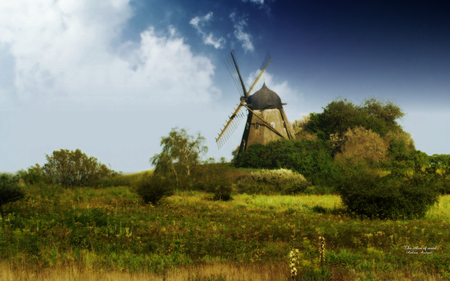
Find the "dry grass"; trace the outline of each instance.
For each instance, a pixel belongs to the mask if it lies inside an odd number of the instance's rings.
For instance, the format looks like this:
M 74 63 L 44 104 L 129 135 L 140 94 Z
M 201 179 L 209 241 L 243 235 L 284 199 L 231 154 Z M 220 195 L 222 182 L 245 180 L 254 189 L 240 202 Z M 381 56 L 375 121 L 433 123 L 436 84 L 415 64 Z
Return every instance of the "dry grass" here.
M 16 270 L 4 263 L 0 265 L 0 280 L 5 281 L 57 281 L 73 281 L 77 280 L 90 281 L 98 280 L 117 281 L 133 281 L 142 280 L 161 281 L 165 279 L 162 275 L 158 275 L 146 273 L 136 273 L 132 274 L 118 271 L 104 272 L 95 271 L 88 269 L 79 269 L 76 265 L 65 267 L 56 267 L 39 270 L 31 270 L 24 268 Z M 181 268 L 171 271 L 166 274 L 166 280 L 174 281 L 199 280 L 205 280 L 205 278 L 217 277 L 224 276 L 222 280 L 233 281 L 249 280 L 260 281 L 285 280 L 288 273 L 287 265 L 248 265 L 242 266 L 229 263 L 210 263 L 197 267 L 185 268 Z

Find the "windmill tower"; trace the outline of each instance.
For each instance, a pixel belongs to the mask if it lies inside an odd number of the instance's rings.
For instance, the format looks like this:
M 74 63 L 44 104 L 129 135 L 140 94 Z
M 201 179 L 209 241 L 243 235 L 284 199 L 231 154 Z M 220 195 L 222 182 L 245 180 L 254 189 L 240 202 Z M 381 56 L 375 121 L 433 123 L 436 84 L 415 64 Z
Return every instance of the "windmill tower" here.
M 268 144 L 270 142 L 281 138 L 294 139 L 293 134 L 291 130 L 291 126 L 282 107 L 286 103 L 282 103 L 280 98 L 275 92 L 271 90 L 264 84 L 261 89 L 257 91 L 252 95 L 249 95 L 264 72 L 271 60 L 270 54 L 268 53 L 262 65 L 258 71 L 254 82 L 248 91 L 247 91 L 238 67 L 233 51 L 232 51 L 225 61 L 229 71 L 241 95 L 239 104 L 220 133 L 216 140 L 220 149 L 237 128 L 242 119 L 245 119 L 245 113 L 239 112 L 242 107 L 247 108 L 246 124 L 240 146 L 239 153 L 247 150 L 248 146 L 254 143 Z

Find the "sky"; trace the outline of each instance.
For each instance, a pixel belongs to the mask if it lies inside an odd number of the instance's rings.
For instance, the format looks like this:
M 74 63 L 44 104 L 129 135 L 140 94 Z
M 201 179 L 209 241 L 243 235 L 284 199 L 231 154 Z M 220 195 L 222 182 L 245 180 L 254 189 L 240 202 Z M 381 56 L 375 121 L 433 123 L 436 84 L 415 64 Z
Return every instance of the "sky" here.
M 323 107 L 339 97 L 358 105 L 368 98 L 394 102 L 406 114 L 398 123 L 412 136 L 417 149 L 429 154 L 450 154 L 450 19 L 445 1 L 353 1 L 233 0 L 197 1 L 179 0 L 16 0 L 0 2 L 0 171 L 13 173 L 36 164 L 45 165 L 46 155 L 62 149 L 79 150 L 116 170 L 129 173 L 152 169 L 149 159 L 162 150 L 159 142 L 175 127 L 186 129 L 190 135 L 206 137 L 207 157 L 231 159 L 231 152 L 240 143 L 245 121 L 240 125 L 225 145 L 218 149 L 215 138 L 239 102 L 239 93 L 224 63 L 225 59 L 233 49 L 248 90 L 267 52 L 271 54 L 272 60 L 255 90 L 264 83 L 281 97 L 289 121 L 301 119 L 303 114 L 323 112 Z

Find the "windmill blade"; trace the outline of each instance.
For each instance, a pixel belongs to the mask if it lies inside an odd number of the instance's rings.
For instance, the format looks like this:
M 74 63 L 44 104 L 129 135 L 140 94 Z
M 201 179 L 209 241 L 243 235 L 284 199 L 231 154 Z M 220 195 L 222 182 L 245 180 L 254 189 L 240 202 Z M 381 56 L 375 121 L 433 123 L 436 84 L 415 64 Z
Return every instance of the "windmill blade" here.
M 257 73 L 256 78 L 254 82 L 251 87 L 247 93 L 247 97 L 253 89 L 256 84 L 264 72 L 268 65 L 272 59 L 269 52 L 267 52 L 266 56 L 262 64 Z
M 230 116 L 228 121 L 217 138 L 215 139 L 218 145 L 219 150 L 224 144 L 231 136 L 237 128 L 240 123 L 245 116 L 246 115 L 239 114 L 239 111 L 243 105 L 239 104 L 238 106 L 231 116 Z
M 239 92 L 241 96 L 247 96 L 247 93 L 246 88 L 239 70 L 236 60 L 234 56 L 234 51 L 231 51 L 229 56 L 226 57 L 224 61 L 230 74 L 232 77 Z

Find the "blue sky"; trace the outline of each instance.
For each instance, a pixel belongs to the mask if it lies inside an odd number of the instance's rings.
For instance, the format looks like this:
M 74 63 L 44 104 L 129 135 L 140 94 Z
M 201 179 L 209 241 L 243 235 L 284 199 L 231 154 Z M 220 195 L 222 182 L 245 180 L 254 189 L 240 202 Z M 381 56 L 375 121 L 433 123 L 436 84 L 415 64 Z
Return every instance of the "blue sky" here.
M 248 89 L 267 51 L 271 53 L 272 61 L 256 89 L 264 83 L 281 96 L 289 120 L 301 119 L 303 114 L 317 112 L 339 96 L 357 104 L 368 98 L 394 102 L 407 114 L 399 122 L 415 141 L 416 148 L 429 154 L 450 154 L 450 18 L 446 13 L 448 9 L 443 2 L 427 1 L 303 1 L 225 0 L 221 1 L 151 0 L 111 0 L 99 1 L 77 0 L 17 0 L 0 2 L 0 148 L 0 171 L 15 172 L 37 163 L 46 164 L 45 155 L 61 149 L 79 150 L 120 172 L 136 172 L 152 168 L 148 160 L 161 150 L 160 141 L 173 127 L 185 128 L 194 136 L 198 132 L 206 138 L 210 157 L 230 159 L 232 150 L 239 144 L 243 130 L 243 123 L 219 151 L 214 140 L 238 102 L 239 95 L 223 61 L 233 48 Z

